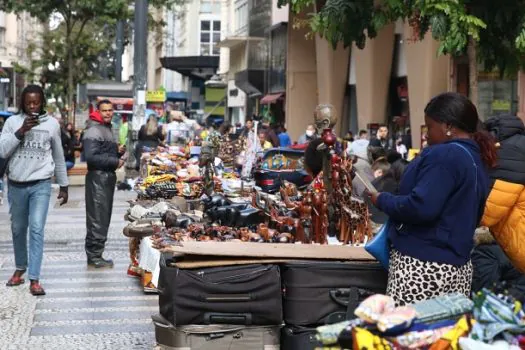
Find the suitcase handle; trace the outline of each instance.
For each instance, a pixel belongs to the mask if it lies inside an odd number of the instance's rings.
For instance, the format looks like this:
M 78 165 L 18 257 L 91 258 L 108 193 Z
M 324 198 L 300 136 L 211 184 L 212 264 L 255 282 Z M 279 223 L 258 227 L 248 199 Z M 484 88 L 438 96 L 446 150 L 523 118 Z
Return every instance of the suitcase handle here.
M 223 313 L 204 313 L 204 322 L 207 324 L 225 324 L 246 325 L 252 325 L 252 314 L 245 314 Z
M 209 294 L 203 297 L 204 301 L 209 302 L 244 302 L 253 301 L 255 298 L 250 294 Z
M 329 293 L 330 296 L 333 301 L 341 306 L 348 307 L 350 298 L 353 298 L 352 302 L 358 303 L 359 297 L 365 297 L 373 295 L 374 293 L 368 291 L 360 288 L 353 287 L 351 288 L 342 288 L 330 290 Z

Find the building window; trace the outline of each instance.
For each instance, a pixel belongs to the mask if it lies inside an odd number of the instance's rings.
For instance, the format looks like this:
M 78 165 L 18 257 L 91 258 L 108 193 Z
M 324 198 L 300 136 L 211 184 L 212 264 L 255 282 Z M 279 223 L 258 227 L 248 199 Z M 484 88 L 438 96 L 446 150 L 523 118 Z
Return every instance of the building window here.
M 201 0 L 200 11 L 200 13 L 209 14 L 217 14 L 217 15 L 221 13 L 221 7 L 220 0 Z
M 205 56 L 216 55 L 220 55 L 220 50 L 217 44 L 219 43 L 221 35 L 221 21 L 206 20 L 202 20 L 200 28 L 200 55 Z
M 235 33 L 241 32 L 247 28 L 248 22 L 248 2 L 245 0 L 240 0 L 235 3 Z

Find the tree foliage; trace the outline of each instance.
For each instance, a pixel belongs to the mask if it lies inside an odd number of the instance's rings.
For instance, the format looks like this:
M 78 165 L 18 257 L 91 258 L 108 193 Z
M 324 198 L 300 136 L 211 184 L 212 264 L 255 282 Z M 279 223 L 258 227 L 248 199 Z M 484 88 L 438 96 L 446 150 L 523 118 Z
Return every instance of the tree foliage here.
M 311 11 L 306 22 L 301 23 L 328 40 L 335 48 L 338 43 L 348 46 L 354 43 L 361 49 L 365 46 L 366 37 L 373 38 L 384 26 L 400 19 L 408 21 L 413 30 L 413 40 L 422 39 L 429 31 L 440 43 L 438 54 L 450 54 L 455 56 L 464 55 L 471 37 L 477 44 L 479 61 L 489 70 L 496 67 L 503 73 L 515 74 L 520 67 L 525 67 L 525 0 L 384 0 L 380 2 L 372 0 L 327 0 L 322 4 L 313 0 L 280 0 L 280 4 L 290 4 L 294 12 L 301 12 L 314 7 L 318 11 Z
M 130 25 L 133 18 L 133 0 L 0 0 L 0 11 L 18 13 L 26 12 L 41 21 L 46 29 L 42 32 L 42 36 L 29 45 L 28 53 L 32 60 L 28 67 L 17 66 L 17 69 L 34 79 L 39 78 L 56 97 L 61 97 L 71 105 L 76 84 L 99 78 L 102 72 L 110 71 L 108 78 L 111 77 L 112 65 L 114 58 L 114 47 L 116 32 L 116 23 L 120 20 L 126 21 L 127 43 L 132 35 Z M 175 6 L 183 4 L 185 0 L 149 0 L 150 7 L 161 9 L 170 9 Z M 163 21 L 156 21 L 150 15 L 150 25 L 157 28 L 163 25 Z M 55 27 L 49 28 L 52 22 L 59 23 Z

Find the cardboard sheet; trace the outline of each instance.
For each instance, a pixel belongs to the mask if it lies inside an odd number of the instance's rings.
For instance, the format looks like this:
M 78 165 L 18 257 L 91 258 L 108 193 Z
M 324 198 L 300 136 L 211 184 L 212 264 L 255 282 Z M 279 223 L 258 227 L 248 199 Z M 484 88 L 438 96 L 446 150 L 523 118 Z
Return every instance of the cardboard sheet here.
M 206 256 L 213 260 L 211 257 L 243 257 L 251 259 L 257 258 L 272 259 L 289 259 L 354 260 L 371 261 L 376 260 L 362 247 L 325 245 L 305 244 L 298 244 L 237 242 L 182 242 L 179 244 L 162 249 L 167 252 L 188 255 L 197 255 Z
M 211 257 L 195 256 L 184 256 L 186 257 L 182 260 L 174 263 L 173 265 L 179 268 L 183 269 L 206 268 L 210 267 L 231 266 L 240 265 L 263 264 L 280 264 L 294 261 L 298 260 L 282 259 L 255 259 L 233 258 L 225 258 L 219 257 L 215 258 Z M 201 259 L 196 258 L 200 257 Z

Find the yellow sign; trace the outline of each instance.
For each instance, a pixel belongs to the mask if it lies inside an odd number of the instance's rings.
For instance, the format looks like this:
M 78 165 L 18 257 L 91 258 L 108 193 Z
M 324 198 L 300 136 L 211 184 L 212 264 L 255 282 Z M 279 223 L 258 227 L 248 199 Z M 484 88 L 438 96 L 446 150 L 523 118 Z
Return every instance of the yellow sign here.
M 146 94 L 146 102 L 165 102 L 166 100 L 166 91 L 164 90 L 157 90 L 153 91 L 147 91 Z
M 510 111 L 511 109 L 511 102 L 507 100 L 494 100 L 492 103 L 492 110 L 495 111 Z

